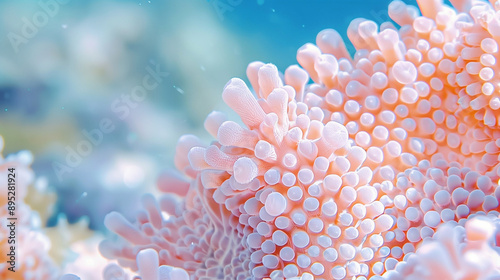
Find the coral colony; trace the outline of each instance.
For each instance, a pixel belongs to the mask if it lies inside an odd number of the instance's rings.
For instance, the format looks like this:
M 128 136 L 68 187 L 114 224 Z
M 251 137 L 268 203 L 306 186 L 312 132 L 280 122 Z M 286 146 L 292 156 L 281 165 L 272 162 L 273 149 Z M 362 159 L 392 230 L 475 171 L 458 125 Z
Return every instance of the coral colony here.
M 52 279 L 57 275 L 58 269 L 56 263 L 49 256 L 50 243 L 45 235 L 36 229 L 33 224 L 32 209 L 25 202 L 28 191 L 28 186 L 33 182 L 34 176 L 32 171 L 29 167 L 32 161 L 32 157 L 30 153 L 26 152 L 22 152 L 4 158 L 0 155 L 0 177 L 4 179 L 2 183 L 2 193 L 0 193 L 0 215 L 1 219 L 0 234 L 0 262 L 0 279 L 12 280 L 31 279 Z M 0 153 L 3 147 L 3 140 L 0 136 Z
M 282 76 L 274 65 L 255 62 L 248 66 L 247 75 L 254 92 L 240 79 L 234 77 L 224 88 L 222 98 L 241 118 L 242 124 L 229 120 L 220 112 L 212 112 L 205 121 L 205 128 L 216 140 L 206 145 L 193 135 L 182 136 L 177 145 L 175 163 L 178 172 L 167 172 L 159 181 L 160 197 L 145 195 L 135 221 L 131 222 L 118 213 L 109 213 L 104 224 L 117 235 L 102 242 L 99 249 L 104 257 L 119 262 L 108 265 L 103 274 L 104 279 L 129 279 L 126 270 L 131 269 L 137 279 L 149 280 L 264 279 L 500 279 L 500 221 L 499 214 L 500 186 L 500 77 L 496 60 L 499 56 L 500 28 L 500 1 L 451 0 L 454 9 L 436 0 L 418 0 L 422 17 L 416 8 L 395 0 L 389 5 L 389 15 L 401 28 L 387 22 L 378 27 L 372 20 L 355 19 L 346 32 L 357 51 L 351 58 L 339 34 L 330 29 L 319 32 L 315 44 L 306 44 L 296 52 L 299 65 L 289 66 Z M 47 271 L 43 257 L 36 256 L 37 262 L 31 263 L 26 272 Z M 69 273 L 60 279 L 80 279 Z

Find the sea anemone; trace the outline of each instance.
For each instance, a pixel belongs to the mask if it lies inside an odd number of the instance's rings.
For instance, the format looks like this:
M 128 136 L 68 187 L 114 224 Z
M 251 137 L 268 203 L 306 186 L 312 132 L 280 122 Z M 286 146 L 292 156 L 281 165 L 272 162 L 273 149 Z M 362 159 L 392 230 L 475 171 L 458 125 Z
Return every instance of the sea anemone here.
M 162 275 L 161 271 L 177 271 L 184 276 L 175 279 L 328 279 L 403 279 L 422 279 L 435 265 L 428 260 L 439 256 L 451 265 L 441 268 L 439 275 L 459 275 L 481 279 L 498 276 L 500 263 L 492 261 L 489 270 L 475 271 L 471 255 L 498 259 L 499 233 L 498 224 L 500 189 L 497 182 L 500 177 L 500 78 L 496 64 L 500 36 L 499 1 L 451 1 L 455 10 L 436 0 L 419 0 L 422 17 L 413 7 L 396 0 L 389 5 L 389 15 L 401 28 L 387 22 L 379 26 L 371 20 L 356 19 L 348 27 L 348 36 L 357 51 L 351 58 L 338 32 L 330 29 L 319 32 L 315 44 L 306 44 L 297 51 L 298 65 L 291 65 L 282 75 L 274 65 L 255 61 L 248 66 L 247 75 L 256 97 L 242 79 L 234 78 L 224 87 L 222 97 L 226 104 L 240 116 L 242 124 L 228 120 L 222 112 L 212 112 L 205 121 L 205 128 L 216 140 L 207 146 L 193 135 L 183 136 L 178 142 L 175 164 L 180 174 L 169 172 L 160 179 L 159 188 L 165 194 L 157 200 L 151 195 L 146 195 L 135 222 L 131 223 L 117 213 L 108 214 L 105 221 L 107 227 L 120 236 L 119 241 L 109 240 L 101 244 L 101 253 L 138 272 L 143 279 L 172 279 Z M 446 240 L 447 234 L 459 237 L 451 241 Z

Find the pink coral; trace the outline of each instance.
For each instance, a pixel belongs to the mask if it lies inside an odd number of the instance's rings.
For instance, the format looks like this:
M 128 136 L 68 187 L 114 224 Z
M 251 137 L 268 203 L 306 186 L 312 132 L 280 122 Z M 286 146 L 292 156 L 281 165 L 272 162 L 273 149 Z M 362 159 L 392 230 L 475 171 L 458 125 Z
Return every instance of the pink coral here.
M 351 59 L 339 34 L 329 29 L 318 33 L 316 45 L 307 44 L 298 50 L 297 59 L 300 65 L 289 66 L 282 76 L 274 65 L 255 62 L 248 65 L 247 74 L 257 99 L 241 79 L 234 78 L 224 88 L 222 99 L 239 115 L 244 126 L 229 120 L 220 112 L 213 112 L 207 117 L 205 128 L 217 140 L 206 146 L 193 136 L 184 136 L 178 142 L 175 164 L 188 180 L 170 172 L 161 180 L 160 189 L 166 193 L 157 203 L 151 195 L 144 198 L 144 208 L 133 225 L 115 212 L 106 218 L 106 226 L 121 236 L 120 242 L 103 242 L 102 251 L 105 256 L 118 259 L 121 264 L 140 271 L 143 279 L 163 279 L 154 271 L 149 274 L 141 269 L 142 259 L 148 257 L 155 266 L 168 265 L 184 269 L 192 279 L 297 279 L 396 278 L 398 264 L 427 257 L 428 244 L 414 252 L 426 240 L 435 240 L 445 258 L 454 258 L 453 248 L 446 245 L 441 234 L 434 234 L 442 223 L 466 224 L 468 245 L 479 233 L 475 221 L 467 221 L 473 214 L 498 217 L 500 189 L 497 183 L 500 176 L 500 99 L 496 61 L 500 36 L 500 27 L 496 9 L 500 9 L 498 2 L 468 1 L 452 1 L 456 11 L 437 0 L 419 0 L 422 16 L 399 0 L 389 4 L 389 15 L 401 28 L 385 23 L 379 28 L 374 22 L 363 19 L 354 20 L 348 28 L 348 37 L 358 51 Z M 470 250 L 498 257 L 498 252 L 483 245 Z M 164 220 L 162 212 L 172 216 Z
M 34 175 L 29 166 L 32 161 L 32 156 L 28 151 L 23 151 L 16 154 L 10 155 L 5 158 L 0 154 L 0 176 L 1 180 L 0 184 L 2 192 L 0 195 L 0 247 L 2 253 L 0 257 L 0 279 L 14 280 L 23 279 L 27 280 L 50 279 L 58 278 L 59 270 L 55 263 L 50 257 L 48 252 L 51 244 L 49 240 L 35 224 L 36 218 L 33 212 L 24 200 L 28 191 L 28 187 L 33 181 Z M 11 169 L 15 175 L 14 186 L 14 196 L 6 191 L 8 191 L 9 174 Z M 14 247 L 15 255 L 14 263 L 7 263 L 12 260 L 10 254 L 12 245 Z M 8 201 L 15 201 L 14 208 L 9 209 Z M 0 135 L 0 153 L 3 149 L 4 143 Z M 14 222 L 15 227 L 7 227 L 12 222 Z M 16 220 L 8 220 L 8 218 L 16 218 Z M 8 199 L 15 196 L 14 200 Z M 13 267 L 14 271 L 8 269 Z
M 395 269 L 388 272 L 384 275 L 386 279 L 406 279 L 410 280 L 417 279 L 496 279 L 500 278 L 500 251 L 498 246 L 491 246 L 495 243 L 496 236 L 500 236 L 500 219 L 496 218 L 472 218 L 465 224 L 465 228 L 454 223 L 450 222 L 441 225 L 434 236 L 422 245 L 413 256 L 411 256 L 405 261 L 398 263 Z

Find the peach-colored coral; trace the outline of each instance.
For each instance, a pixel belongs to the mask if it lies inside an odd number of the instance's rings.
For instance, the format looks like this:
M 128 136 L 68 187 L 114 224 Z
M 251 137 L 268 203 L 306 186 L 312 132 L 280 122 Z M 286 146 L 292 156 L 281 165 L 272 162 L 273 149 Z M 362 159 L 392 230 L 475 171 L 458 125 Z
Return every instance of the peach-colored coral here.
M 119 264 L 130 267 L 134 270 L 140 269 L 139 252 L 150 247 L 158 251 L 160 264 L 183 268 L 191 273 L 201 276 L 234 279 L 239 275 L 244 275 L 249 262 L 249 251 L 241 236 L 234 230 L 238 222 L 228 211 L 221 206 L 216 204 L 208 205 L 200 199 L 201 195 L 192 193 L 193 200 L 181 204 L 176 202 L 174 198 L 167 196 L 161 197 L 159 205 L 151 195 L 146 195 L 143 200 L 146 211 L 138 212 L 137 223 L 131 224 L 117 213 L 110 213 L 105 220 L 106 226 L 121 237 L 118 242 L 104 241 L 100 247 L 103 256 L 117 260 Z M 175 216 L 168 220 L 162 219 L 162 211 Z M 199 188 L 193 189 L 201 184 L 194 184 L 191 192 L 205 191 Z M 152 258 L 151 253 L 147 253 L 148 258 Z M 203 197 L 212 197 L 204 193 Z
M 0 279 L 13 280 L 29 279 L 33 280 L 44 279 L 55 279 L 60 271 L 48 254 L 50 247 L 50 242 L 35 224 L 36 218 L 29 206 L 24 203 L 24 199 L 27 193 L 28 187 L 32 182 L 34 177 L 32 170 L 29 167 L 32 161 L 32 157 L 30 153 L 25 151 L 4 158 L 0 154 L 0 176 L 1 180 L 0 184 L 2 192 L 0 194 L 0 246 L 2 254 L 0 256 Z M 8 206 L 8 174 L 10 168 L 15 168 L 15 208 L 13 216 L 9 215 Z M 6 263 L 11 258 L 6 254 L 10 252 L 10 246 L 15 245 L 15 272 L 9 271 L 10 264 Z M 15 216 L 15 234 L 11 235 L 11 230 L 8 226 L 11 221 L 6 218 Z M 3 139 L 0 135 L 0 153 L 3 149 Z M 10 241 L 15 240 L 15 244 L 9 242 L 10 235 L 16 237 Z
M 193 279 L 365 279 L 399 279 L 403 276 L 391 271 L 412 259 L 425 265 L 431 246 L 425 242 L 434 242 L 446 260 L 453 259 L 456 253 L 436 231 L 442 223 L 466 225 L 467 244 L 472 244 L 465 257 L 477 254 L 498 257 L 498 252 L 486 245 L 473 215 L 498 217 L 500 194 L 500 109 L 499 69 L 496 65 L 500 27 L 497 12 L 500 6 L 497 1 L 452 1 L 456 11 L 437 0 L 418 0 L 422 16 L 401 1 L 391 2 L 388 13 L 401 28 L 385 23 L 379 27 L 372 21 L 356 18 L 348 28 L 348 36 L 357 50 L 354 57 L 350 57 L 339 34 L 330 28 L 319 33 L 314 44 L 306 44 L 296 52 L 299 65 L 289 66 L 282 75 L 274 65 L 254 61 L 246 71 L 257 98 L 241 79 L 234 78 L 224 88 L 222 98 L 241 118 L 243 125 L 226 119 L 223 113 L 213 112 L 206 119 L 205 128 L 217 140 L 206 146 L 191 134 L 179 140 L 174 164 L 183 175 L 169 173 L 162 179 L 159 187 L 165 194 L 158 203 L 151 195 L 144 198 L 144 211 L 139 212 L 136 222 L 131 223 L 115 212 L 106 218 L 106 226 L 121 236 L 120 242 L 103 242 L 101 250 L 106 257 L 115 258 L 123 265 L 139 271 L 144 279 L 161 279 L 152 267 L 149 275 L 141 268 L 142 258 L 152 260 L 153 266 L 166 265 L 183 268 Z M 494 270 L 484 270 L 469 279 L 487 279 L 496 275 Z M 464 266 L 461 273 L 475 273 L 472 268 Z M 163 218 L 162 211 L 171 215 L 170 219 Z M 498 238 L 491 247 L 499 248 Z

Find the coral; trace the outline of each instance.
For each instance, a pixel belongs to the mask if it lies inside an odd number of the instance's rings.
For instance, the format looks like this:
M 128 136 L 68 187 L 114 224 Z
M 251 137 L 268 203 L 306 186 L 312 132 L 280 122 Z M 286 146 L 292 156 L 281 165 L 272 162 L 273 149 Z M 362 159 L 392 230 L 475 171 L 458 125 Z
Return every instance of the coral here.
M 0 229 L 0 247 L 2 252 L 7 252 L 0 255 L 0 278 L 8 280 L 27 279 L 53 279 L 57 277 L 59 270 L 55 263 L 49 256 L 48 252 L 51 245 L 50 242 L 40 229 L 39 215 L 34 213 L 24 201 L 27 194 L 29 185 L 33 182 L 34 178 L 33 172 L 29 167 L 32 161 L 32 155 L 28 152 L 24 151 L 4 158 L 0 155 L 0 174 L 2 190 L 0 194 L 0 216 L 1 220 Z M 9 168 L 15 168 L 15 206 L 14 215 L 9 215 L 7 194 L 8 184 L 7 176 Z M 6 262 L 11 259 L 7 254 L 13 244 L 15 247 L 15 273 L 7 269 L 12 266 Z M 15 217 L 15 234 L 11 235 L 11 230 L 8 226 L 9 222 L 8 217 Z M 10 236 L 15 236 L 15 244 L 8 242 Z M 0 151 L 3 150 L 3 139 L 0 135 Z
M 473 218 L 465 223 L 465 228 L 452 222 L 446 223 L 439 226 L 435 235 L 418 249 L 415 254 L 411 256 L 405 261 L 398 263 L 395 269 L 385 273 L 384 276 L 387 279 L 406 279 L 410 280 L 415 279 L 498 279 L 500 276 L 500 251 L 498 247 L 498 241 L 494 240 L 500 236 L 500 218 L 482 218 Z
M 3 253 L 0 257 L 0 279 L 13 280 L 21 279 L 30 280 L 46 280 L 57 279 L 65 262 L 71 261 L 70 245 L 78 240 L 87 238 L 90 233 L 88 229 L 88 221 L 82 220 L 73 225 L 68 225 L 64 216 L 59 216 L 58 225 L 47 229 L 45 225 L 55 203 L 55 194 L 47 191 L 45 179 L 36 179 L 30 167 L 33 157 L 30 152 L 22 151 L 16 154 L 10 155 L 4 158 L 0 155 L 0 174 L 2 190 L 4 190 L 0 195 L 0 217 L 2 221 L 0 225 L 0 246 Z M 15 207 L 11 216 L 8 201 L 8 182 L 9 169 L 15 169 Z M 7 254 L 13 244 L 15 248 L 15 272 L 9 271 L 11 264 L 6 262 L 11 258 Z M 8 226 L 11 217 L 16 217 L 14 233 Z M 3 139 L 0 135 L 0 152 L 3 148 Z M 9 239 L 12 235 L 13 239 Z
M 234 229 L 238 223 L 237 219 L 222 206 L 213 203 L 209 205 L 200 198 L 205 197 L 211 197 L 207 190 L 203 190 L 201 184 L 196 184 L 199 188 L 189 188 L 192 193 L 187 195 L 193 200 L 187 200 L 185 204 L 177 204 L 171 196 L 166 195 L 161 198 L 159 205 L 151 195 L 144 196 L 143 203 L 146 211 L 140 211 L 137 216 L 137 221 L 133 226 L 119 214 L 114 212 L 106 216 L 105 223 L 108 228 L 118 234 L 122 238 L 117 242 L 104 241 L 100 247 L 103 256 L 113 259 L 117 259 L 119 264 L 130 267 L 134 270 L 140 269 L 140 263 L 136 263 L 136 257 L 144 249 L 152 248 L 158 251 L 160 264 L 184 268 L 187 271 L 200 277 L 215 277 L 225 279 L 242 279 L 237 275 L 244 275 L 248 266 L 250 253 L 244 240 Z M 162 219 L 162 211 L 175 216 L 168 220 Z M 202 191 L 202 196 L 196 193 Z M 150 259 L 152 254 L 146 254 Z
M 175 166 L 183 175 L 172 172 L 164 174 L 158 187 L 164 194 L 157 200 L 151 195 L 146 195 L 135 222 L 130 222 L 117 213 L 108 214 L 104 224 L 120 238 L 103 242 L 100 249 L 105 257 L 119 260 L 119 264 L 139 272 L 141 279 L 171 279 L 161 271 L 177 271 L 183 275 L 178 279 L 225 279 L 381 279 L 402 279 L 401 271 L 417 280 L 434 267 L 427 259 L 435 253 L 452 264 L 442 268 L 442 275 L 458 274 L 483 280 L 498 275 L 496 267 L 479 271 L 472 268 L 475 256 L 498 258 L 498 242 L 491 245 L 488 241 L 495 231 L 478 216 L 498 217 L 500 190 L 498 183 L 500 176 L 500 98 L 496 63 L 500 28 L 496 14 L 500 4 L 480 1 L 452 1 L 456 11 L 437 0 L 420 0 L 421 17 L 415 8 L 398 1 L 390 3 L 389 15 L 401 28 L 385 23 L 379 27 L 372 21 L 356 18 L 348 28 L 348 36 L 357 50 L 351 59 L 339 34 L 330 29 L 319 32 L 315 44 L 306 44 L 296 52 L 299 65 L 289 66 L 282 75 L 274 65 L 255 62 L 248 66 L 247 75 L 256 97 L 242 79 L 234 78 L 225 86 L 222 96 L 225 103 L 240 116 L 243 125 L 229 120 L 220 112 L 212 112 L 205 121 L 205 128 L 216 140 L 207 146 L 193 135 L 182 136 L 176 149 Z M 455 236 L 453 241 L 447 241 L 447 235 Z

